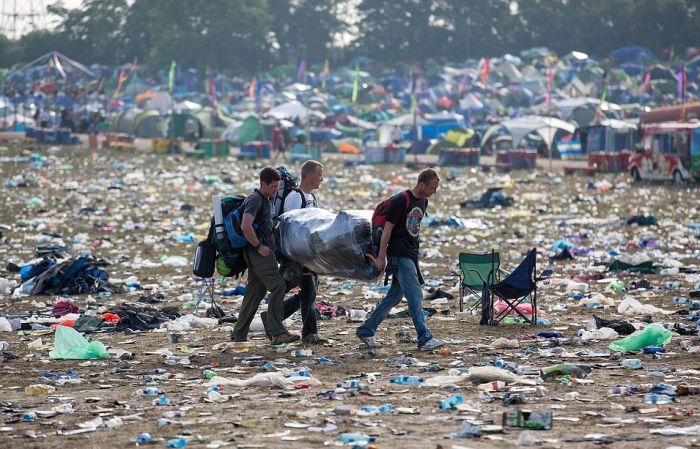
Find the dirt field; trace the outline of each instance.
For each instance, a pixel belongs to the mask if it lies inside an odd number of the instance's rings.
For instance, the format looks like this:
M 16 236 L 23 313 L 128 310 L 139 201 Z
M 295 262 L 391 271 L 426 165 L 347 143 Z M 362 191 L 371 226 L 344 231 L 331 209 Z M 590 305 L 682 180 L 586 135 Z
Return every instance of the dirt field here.
M 109 347 L 133 352 L 133 359 L 49 360 L 54 335 L 42 330 L 1 333 L 15 359 L 3 361 L 0 371 L 0 448 L 112 448 L 132 446 L 139 433 L 148 432 L 160 448 L 171 438 L 185 437 L 188 447 L 297 448 L 336 446 L 341 432 L 361 433 L 374 437 L 374 448 L 407 448 L 512 447 L 518 439 L 543 446 L 580 448 L 603 444 L 623 448 L 700 447 L 700 427 L 689 435 L 668 437 L 649 432 L 655 428 L 699 426 L 700 395 L 678 396 L 672 404 L 643 404 L 643 391 L 659 383 L 700 385 L 697 337 L 674 334 L 664 354 L 625 355 L 642 360 L 641 370 L 621 369 L 619 355 L 607 349 L 608 341 L 565 344 L 596 314 L 608 319 L 622 318 L 638 325 L 641 315 L 621 316 L 616 309 L 625 294 L 671 312 L 688 311 L 688 304 L 672 303 L 672 297 L 687 297 L 698 281 L 699 236 L 688 224 L 700 222 L 696 186 L 630 185 L 625 176 L 567 177 L 544 171 L 485 174 L 473 169 L 440 168 L 442 189 L 429 205 L 437 220 L 460 217 L 459 226 L 424 226 L 422 233 L 422 271 L 431 285 L 458 296 L 453 275 L 459 251 L 486 251 L 498 242 L 504 267 L 512 270 L 530 247 L 546 251 L 555 241 L 567 239 L 588 253 L 573 260 L 550 262 L 545 253 L 539 256 L 537 269 L 554 268 L 552 283 L 539 286 L 539 304 L 551 327 L 509 324 L 492 327 L 478 326 L 478 317 L 458 315 L 458 299 L 424 304 L 439 311 L 426 320 L 435 337 L 449 340 L 449 351 L 418 352 L 410 318 L 387 318 L 377 336 L 384 347 L 371 353 L 353 335 L 359 323 L 342 316 L 320 322 L 320 333 L 331 341 L 325 346 L 310 346 L 313 356 L 293 357 L 290 352 L 303 346 L 272 347 L 260 332 L 251 334 L 250 345 L 221 348 L 232 325 L 186 331 L 175 344 L 162 332 L 89 334 Z M 183 235 L 203 236 L 210 211 L 211 192 L 244 193 L 253 188 L 261 162 L 238 162 L 234 157 L 202 160 L 153 154 L 104 151 L 95 154 L 83 148 L 34 149 L 43 162 L 12 162 L 5 158 L 32 154 L 26 145 L 8 144 L 0 151 L 4 206 L 0 212 L 2 277 L 17 282 L 20 275 L 5 269 L 9 262 L 21 265 L 33 259 L 38 245 L 65 246 L 69 255 L 92 254 L 111 263 L 106 268 L 113 282 L 135 277 L 143 290 L 103 297 L 84 295 L 70 298 L 82 308 L 104 310 L 158 291 L 166 298 L 154 307 L 185 304 L 196 298 L 199 285 L 188 267 L 171 267 L 161 264 L 161 256 L 191 256 L 195 244 L 178 242 Z M 448 374 L 451 369 L 487 365 L 497 359 L 513 362 L 529 372 L 562 362 L 586 364 L 594 368 L 587 378 L 539 380 L 545 395 L 523 392 L 525 404 L 503 405 L 504 391 L 481 395 L 476 384 L 464 383 L 458 390 L 389 383 L 398 375 L 415 375 L 425 378 Z M 386 195 L 387 185 L 410 186 L 416 173 L 401 166 L 352 166 L 333 159 L 326 164 L 325 181 L 316 196 L 329 210 L 370 208 Z M 321 384 L 299 389 L 223 386 L 223 401 L 210 400 L 202 373 L 210 368 L 225 378 L 245 379 L 263 372 L 266 361 L 283 370 L 306 366 Z M 679 275 L 602 273 L 602 280 L 583 280 L 582 276 L 598 273 L 612 250 L 624 255 L 647 254 L 658 264 L 668 258 L 681 262 L 683 269 Z M 318 300 L 349 311 L 372 308 L 382 293 L 360 283 L 322 277 Z M 523 428 L 500 428 L 503 411 L 519 409 L 552 411 L 553 428 L 522 435 Z M 0 294 L 0 316 L 32 312 L 47 318 L 56 296 L 14 297 Z M 516 200 L 513 208 L 468 210 L 458 205 L 490 186 L 499 185 Z M 27 396 L 23 388 L 40 382 L 43 371 L 64 374 L 70 368 L 82 381 L 57 386 L 50 396 Z M 571 282 L 588 284 L 583 294 L 602 293 L 610 305 L 591 310 L 573 299 Z M 483 426 L 481 438 L 447 438 L 467 421 Z M 657 216 L 656 227 L 625 226 L 624 219 L 634 214 Z M 456 410 L 439 410 L 441 401 L 459 392 L 466 401 Z M 655 322 L 690 324 L 681 313 L 651 315 Z M 519 341 L 516 349 L 492 349 L 488 346 L 501 335 Z M 374 415 L 358 413 L 362 406 L 392 404 L 394 412 Z M 241 297 L 216 297 L 226 312 L 236 315 Z M 622 385 L 638 385 L 640 393 L 627 396 L 610 396 L 609 389 Z M 154 386 L 172 405 L 154 406 L 154 398 L 138 394 Z M 167 365 L 162 349 L 190 359 L 190 365 Z M 355 379 L 368 388 L 353 392 L 336 388 L 337 383 Z M 562 331 L 561 346 L 535 335 L 544 331 Z M 618 278 L 629 288 L 626 293 L 614 293 L 608 286 Z M 648 279 L 652 289 L 631 291 L 631 282 Z M 301 323 L 295 316 L 288 321 L 290 330 L 300 333 Z M 23 413 L 36 411 L 36 421 L 23 422 Z M 680 288 L 666 289 L 668 282 L 680 282 Z M 227 290 L 239 284 L 229 279 Z

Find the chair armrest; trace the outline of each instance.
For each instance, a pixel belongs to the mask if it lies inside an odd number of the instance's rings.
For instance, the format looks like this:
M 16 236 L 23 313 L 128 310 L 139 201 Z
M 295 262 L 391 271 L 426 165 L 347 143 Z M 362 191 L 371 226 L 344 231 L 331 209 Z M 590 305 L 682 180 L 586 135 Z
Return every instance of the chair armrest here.
M 470 269 L 469 271 L 475 273 L 480 279 L 483 283 L 487 283 L 486 282 L 481 275 L 477 270 Z

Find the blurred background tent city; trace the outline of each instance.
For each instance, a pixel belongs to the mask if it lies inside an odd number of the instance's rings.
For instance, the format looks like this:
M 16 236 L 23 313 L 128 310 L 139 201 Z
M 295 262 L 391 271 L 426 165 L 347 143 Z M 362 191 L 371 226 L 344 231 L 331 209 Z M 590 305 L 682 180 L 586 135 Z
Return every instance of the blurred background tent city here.
M 283 130 L 287 141 L 306 141 L 329 151 L 360 153 L 368 146 L 407 142 L 409 153 L 438 153 L 447 148 L 476 148 L 486 154 L 509 149 L 528 149 L 547 157 L 577 157 L 586 153 L 590 137 L 612 130 L 614 140 L 629 151 L 637 141 L 627 130 L 635 128 L 643 112 L 661 106 L 684 105 L 677 120 L 693 119 L 700 75 L 700 39 L 697 32 L 698 8 L 693 0 L 580 2 L 549 0 L 545 9 L 537 0 L 474 2 L 450 1 L 307 0 L 249 1 L 244 8 L 226 1 L 134 0 L 74 0 L 63 2 L 2 3 L 0 28 L 0 62 L 3 94 L 0 98 L 0 128 L 20 131 L 39 124 L 69 128 L 72 132 L 112 131 L 140 138 L 176 138 L 191 134 L 198 138 L 223 138 L 235 145 L 272 139 L 275 128 Z

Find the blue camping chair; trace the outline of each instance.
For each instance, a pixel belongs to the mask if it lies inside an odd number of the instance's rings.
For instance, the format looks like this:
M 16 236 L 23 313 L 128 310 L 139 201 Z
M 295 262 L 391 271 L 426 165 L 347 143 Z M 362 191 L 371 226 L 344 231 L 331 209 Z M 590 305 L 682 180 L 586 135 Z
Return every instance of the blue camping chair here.
M 534 325 L 537 323 L 537 282 L 544 281 L 550 278 L 553 273 L 553 270 L 545 270 L 539 276 L 535 277 L 537 252 L 536 248 L 532 248 L 528 253 L 523 261 L 513 271 L 500 281 L 496 281 L 497 272 L 491 271 L 483 283 L 482 298 L 482 315 L 480 325 L 496 325 L 512 310 L 527 322 Z M 528 299 L 532 306 L 532 312 L 530 318 L 516 307 Z M 497 314 L 494 309 L 495 299 L 502 300 L 509 306 Z

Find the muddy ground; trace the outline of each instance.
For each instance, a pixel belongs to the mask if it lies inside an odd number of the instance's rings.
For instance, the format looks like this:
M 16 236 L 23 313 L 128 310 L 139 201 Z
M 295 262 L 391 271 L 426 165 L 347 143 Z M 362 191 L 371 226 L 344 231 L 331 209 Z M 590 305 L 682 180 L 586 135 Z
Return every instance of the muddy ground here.
M 442 189 L 429 206 L 439 221 L 461 216 L 461 226 L 424 226 L 422 233 L 423 272 L 432 285 L 458 296 L 453 276 L 459 251 L 485 251 L 498 242 L 505 267 L 513 269 L 531 246 L 545 250 L 556 241 L 565 238 L 593 251 L 574 260 L 551 262 L 541 253 L 537 266 L 556 270 L 551 283 L 539 289 L 539 303 L 551 327 L 509 324 L 492 327 L 479 326 L 477 316 L 460 316 L 457 299 L 429 304 L 439 312 L 426 320 L 435 337 L 449 340 L 449 351 L 418 352 L 409 318 L 387 318 L 377 336 L 384 347 L 370 353 L 353 335 L 358 323 L 341 316 L 320 322 L 320 333 L 331 341 L 324 346 L 311 346 L 312 356 L 291 357 L 300 344 L 279 348 L 271 346 L 262 333 L 252 333 L 249 346 L 219 347 L 228 340 L 229 325 L 183 332 L 178 343 L 171 343 L 164 332 L 90 334 L 108 347 L 134 352 L 130 360 L 49 360 L 54 335 L 46 331 L 20 331 L 0 334 L 18 358 L 4 361 L 0 373 L 0 448 L 58 448 L 129 447 L 141 432 L 151 433 L 155 446 L 164 447 L 167 439 L 184 436 L 188 447 L 295 448 L 335 446 L 342 431 L 373 436 L 375 448 L 512 447 L 523 429 L 498 429 L 503 411 L 519 408 L 553 411 L 553 429 L 533 432 L 532 438 L 543 447 L 588 447 L 606 445 L 623 448 L 700 446 L 700 435 L 665 437 L 649 431 L 669 426 L 697 426 L 700 396 L 684 396 L 667 405 L 644 404 L 642 395 L 610 396 L 611 387 L 634 384 L 643 390 L 657 383 L 700 385 L 700 365 L 692 336 L 674 335 L 664 354 L 625 355 L 641 359 L 641 370 L 621 369 L 620 355 L 607 350 L 607 340 L 549 348 L 552 341 L 535 336 L 541 331 L 558 331 L 573 338 L 594 313 L 609 319 L 621 317 L 637 324 L 641 315 L 622 317 L 616 308 L 625 294 L 674 313 L 688 309 L 687 304 L 673 304 L 671 297 L 687 296 L 698 280 L 699 239 L 689 224 L 700 221 L 696 186 L 630 185 L 625 175 L 568 176 L 541 171 L 498 174 L 441 167 Z M 203 236 L 208 218 L 211 192 L 244 193 L 252 188 L 262 163 L 237 161 L 234 157 L 200 160 L 176 156 L 78 148 L 31 148 L 9 141 L 0 151 L 0 158 L 38 154 L 44 163 L 2 161 L 0 168 L 2 180 L 2 277 L 17 282 L 19 275 L 6 269 L 8 262 L 20 265 L 33 259 L 37 245 L 65 246 L 69 255 L 92 254 L 109 262 L 110 279 L 117 283 L 134 276 L 143 290 L 103 297 L 85 295 L 70 297 L 82 308 L 102 310 L 160 291 L 166 299 L 154 306 L 182 305 L 197 297 L 198 283 L 188 267 L 168 267 L 160 263 L 162 255 L 191 257 L 195 244 L 178 242 L 183 235 Z M 388 382 L 397 375 L 444 376 L 451 369 L 486 364 L 500 358 L 534 370 L 562 362 L 584 363 L 594 368 L 586 379 L 552 379 L 539 383 L 546 389 L 543 397 L 524 392 L 526 404 L 503 405 L 504 390 L 482 397 L 476 385 L 464 384 L 458 391 Z M 325 182 L 316 197 L 331 210 L 370 208 L 387 194 L 387 186 L 405 187 L 414 181 L 415 171 L 396 165 L 356 166 L 333 160 L 326 162 Z M 605 273 L 602 280 L 585 281 L 589 293 L 602 292 L 610 305 L 592 310 L 575 301 L 568 280 L 599 272 L 610 251 L 628 255 L 647 253 L 657 263 L 668 257 L 680 261 L 688 272 L 674 275 Z M 262 372 L 266 361 L 283 370 L 306 365 L 321 385 L 299 389 L 223 387 L 228 401 L 209 401 L 202 372 L 212 368 L 225 378 L 247 378 Z M 322 277 L 318 300 L 349 311 L 372 308 L 377 291 L 362 283 Z M 0 315 L 31 313 L 47 317 L 56 296 L 16 297 L 0 295 Z M 513 208 L 473 210 L 458 205 L 494 185 L 506 185 L 505 192 L 516 199 Z M 48 370 L 64 374 L 70 368 L 83 382 L 58 385 L 51 396 L 27 396 L 23 390 Z M 459 430 L 464 420 L 483 425 L 481 438 L 450 439 L 447 435 Z M 615 293 L 608 287 L 617 278 L 627 285 L 644 278 L 652 284 L 651 290 Z M 74 434 L 79 425 L 99 417 L 105 422 L 121 416 L 122 424 Z M 651 227 L 626 226 L 623 220 L 633 214 L 655 215 L 659 224 Z M 192 361 L 190 365 L 170 365 L 154 352 L 165 348 Z M 138 393 L 152 385 L 173 402 L 162 407 Z M 519 341 L 520 348 L 495 351 L 487 346 L 502 335 Z M 356 395 L 336 389 L 336 384 L 354 378 L 369 387 Z M 439 410 L 440 402 L 457 392 L 467 400 L 458 410 Z M 366 415 L 355 413 L 364 406 L 392 403 L 392 414 Z M 227 313 L 236 315 L 241 297 L 216 297 Z M 693 324 L 677 313 L 652 315 L 655 322 Z M 291 331 L 300 333 L 301 323 L 295 316 L 287 322 Z M 39 415 L 34 422 L 23 422 L 22 415 L 31 409 Z M 413 414 L 397 413 L 396 408 L 413 408 Z M 667 282 L 680 282 L 678 289 L 665 288 Z M 317 364 L 322 356 L 338 364 Z M 366 373 L 375 373 L 376 382 L 369 384 Z M 27 347 L 41 337 L 44 346 Z M 232 288 L 240 283 L 230 279 L 224 288 Z

